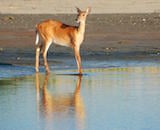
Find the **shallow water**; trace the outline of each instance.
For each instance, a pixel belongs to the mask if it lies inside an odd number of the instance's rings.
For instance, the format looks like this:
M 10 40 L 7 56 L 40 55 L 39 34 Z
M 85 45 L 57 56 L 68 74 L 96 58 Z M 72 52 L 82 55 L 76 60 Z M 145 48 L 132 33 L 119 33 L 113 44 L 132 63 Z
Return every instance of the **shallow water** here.
M 18 130 L 35 130 L 37 129 L 42 130 L 46 129 L 47 130 L 99 130 L 97 129 L 106 130 L 124 130 L 151 129 L 155 130 L 160 128 L 160 66 L 143 66 L 133 67 L 129 66 L 121 67 L 116 67 L 85 69 L 85 75 L 81 77 L 79 76 L 69 75 L 75 70 L 53 71 L 51 75 L 37 74 L 32 73 L 32 68 L 30 68 L 28 72 L 30 76 L 24 76 L 24 74 L 16 77 L 4 78 L 0 80 L 0 129 L 9 130 L 13 129 Z M 25 72 L 27 68 L 20 68 Z M 16 71 L 8 72 L 6 73 L 11 73 Z

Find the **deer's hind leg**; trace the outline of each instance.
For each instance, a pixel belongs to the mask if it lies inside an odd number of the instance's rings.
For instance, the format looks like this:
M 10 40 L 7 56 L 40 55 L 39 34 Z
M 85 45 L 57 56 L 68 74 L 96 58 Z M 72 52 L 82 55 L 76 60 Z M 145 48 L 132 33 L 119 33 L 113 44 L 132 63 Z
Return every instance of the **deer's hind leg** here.
M 41 47 L 38 45 L 36 47 L 36 57 L 35 68 L 36 72 L 39 72 L 39 59 Z

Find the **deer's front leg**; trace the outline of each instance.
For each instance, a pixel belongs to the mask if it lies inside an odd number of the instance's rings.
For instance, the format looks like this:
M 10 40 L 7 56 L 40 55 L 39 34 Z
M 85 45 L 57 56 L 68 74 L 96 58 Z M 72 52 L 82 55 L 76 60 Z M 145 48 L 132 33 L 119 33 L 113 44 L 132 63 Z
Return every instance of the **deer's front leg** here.
M 77 65 L 79 74 L 82 75 L 82 72 L 81 59 L 79 47 L 75 46 L 74 49 L 74 53 Z
M 46 42 L 45 43 L 43 53 L 44 64 L 46 71 L 46 73 L 50 73 L 49 64 L 48 66 L 47 57 L 47 53 L 50 46 L 52 42 L 51 40 Z

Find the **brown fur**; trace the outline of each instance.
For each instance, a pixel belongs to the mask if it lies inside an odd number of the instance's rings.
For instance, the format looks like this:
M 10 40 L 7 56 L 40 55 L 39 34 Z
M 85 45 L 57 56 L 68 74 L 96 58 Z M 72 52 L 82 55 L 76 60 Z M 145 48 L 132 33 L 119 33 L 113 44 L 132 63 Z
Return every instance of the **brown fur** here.
M 61 22 L 53 20 L 47 20 L 43 22 L 38 24 L 36 28 L 38 36 L 40 34 L 44 42 L 43 41 L 43 45 L 39 44 L 36 46 L 36 65 L 35 63 L 36 72 L 40 71 L 39 70 L 39 60 L 40 50 L 42 50 L 44 60 L 44 64 L 46 69 L 47 74 L 48 73 L 50 72 L 47 60 L 47 52 L 52 42 L 53 42 L 56 44 L 73 48 L 78 69 L 79 74 L 82 74 L 81 60 L 80 51 L 80 46 L 83 41 L 84 37 L 85 29 L 85 24 L 87 16 L 90 10 L 88 7 L 86 11 L 81 11 L 81 10 L 77 8 L 78 15 L 77 17 L 77 21 L 79 24 L 79 26 L 78 27 L 67 25 Z M 41 49 L 42 48 L 44 49 Z

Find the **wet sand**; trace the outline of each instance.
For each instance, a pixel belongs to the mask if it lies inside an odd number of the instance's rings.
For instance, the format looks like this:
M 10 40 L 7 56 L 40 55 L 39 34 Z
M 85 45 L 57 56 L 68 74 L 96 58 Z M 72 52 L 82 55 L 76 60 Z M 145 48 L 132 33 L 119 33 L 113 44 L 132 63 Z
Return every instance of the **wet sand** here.
M 90 14 L 87 20 L 85 41 L 83 42 L 81 50 L 82 60 L 86 61 L 89 60 L 99 60 L 103 61 L 111 59 L 123 59 L 130 60 L 134 59 L 141 60 L 149 59 L 154 60 L 160 60 L 160 15 L 157 13 L 151 13 L 147 14 Z M 41 21 L 49 18 L 61 20 L 67 24 L 76 25 L 74 20 L 76 16 L 75 14 L 53 14 L 55 15 L 47 14 L 12 14 L 0 14 L 0 63 L 7 64 L 11 64 L 30 65 L 34 66 L 34 59 L 35 55 L 34 51 L 35 31 L 35 25 Z M 64 63 L 64 64 L 68 63 L 67 59 L 72 61 L 73 57 L 73 53 L 70 48 L 62 47 L 53 44 L 49 50 L 48 58 L 51 65 Z M 74 65 L 74 62 L 70 63 Z

